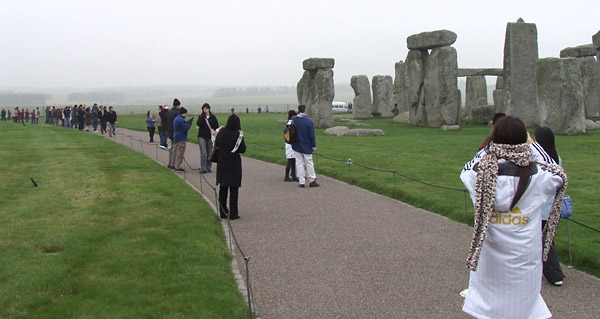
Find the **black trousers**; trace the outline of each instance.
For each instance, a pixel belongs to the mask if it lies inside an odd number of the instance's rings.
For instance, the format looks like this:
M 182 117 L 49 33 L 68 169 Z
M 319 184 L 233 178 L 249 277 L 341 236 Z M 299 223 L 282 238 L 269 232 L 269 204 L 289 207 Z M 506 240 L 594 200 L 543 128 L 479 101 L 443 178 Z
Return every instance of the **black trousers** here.
M 285 173 L 285 177 L 288 178 L 295 178 L 296 176 L 296 170 L 295 159 L 288 159 L 288 161 L 286 165 Z M 290 173 L 290 169 L 291 171 L 291 176 Z
M 225 187 L 221 186 L 219 190 L 219 203 L 220 208 L 219 210 L 221 218 L 227 218 L 228 213 L 230 219 L 236 219 L 239 217 L 238 212 L 238 195 L 239 187 Z M 229 210 L 227 207 L 227 197 L 229 191 Z
M 557 253 L 555 245 L 554 240 L 548 254 L 548 258 L 546 262 L 543 262 L 543 272 L 544 276 L 550 283 L 554 284 L 555 282 L 562 281 L 564 276 L 562 269 L 559 262 Z M 542 230 L 546 222 L 547 221 L 542 220 Z
M 149 131 L 150 142 L 154 142 L 153 138 L 155 133 L 155 127 L 147 127 L 148 133 Z

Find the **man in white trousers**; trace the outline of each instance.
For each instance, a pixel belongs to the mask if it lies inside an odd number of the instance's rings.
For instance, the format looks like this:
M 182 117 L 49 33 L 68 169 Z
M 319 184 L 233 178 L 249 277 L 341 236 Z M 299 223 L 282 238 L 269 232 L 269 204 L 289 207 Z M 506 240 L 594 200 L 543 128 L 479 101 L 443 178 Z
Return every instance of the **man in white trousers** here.
M 295 158 L 297 176 L 299 180 L 299 187 L 304 188 L 308 178 L 309 187 L 317 187 L 321 186 L 316 181 L 316 175 L 312 158 L 312 154 L 316 149 L 316 143 L 314 127 L 311 119 L 306 114 L 306 105 L 298 105 L 298 115 L 294 119 L 294 124 L 296 128 L 297 140 L 292 146 Z

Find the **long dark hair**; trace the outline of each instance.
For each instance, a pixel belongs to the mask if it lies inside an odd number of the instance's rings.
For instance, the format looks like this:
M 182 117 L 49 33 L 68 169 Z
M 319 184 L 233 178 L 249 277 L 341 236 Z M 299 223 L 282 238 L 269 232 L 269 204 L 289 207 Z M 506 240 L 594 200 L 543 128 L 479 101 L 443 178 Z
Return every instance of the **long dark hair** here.
M 527 132 L 525 124 L 518 118 L 510 116 L 507 116 L 500 119 L 496 124 L 490 137 L 492 142 L 498 144 L 506 144 L 515 145 L 522 144 L 527 142 Z M 518 166 L 519 176 L 519 182 L 517 190 L 513 198 L 510 208 L 512 210 L 520 199 L 526 190 L 531 178 L 531 176 L 534 170 L 535 164 L 531 163 L 529 165 L 524 167 Z
M 550 128 L 546 127 L 540 127 L 535 130 L 534 135 L 536 141 L 557 164 L 559 163 L 559 157 L 555 145 L 555 138 L 553 132 Z
M 292 110 L 289 110 L 288 113 L 288 122 L 292 117 L 297 115 L 296 111 Z

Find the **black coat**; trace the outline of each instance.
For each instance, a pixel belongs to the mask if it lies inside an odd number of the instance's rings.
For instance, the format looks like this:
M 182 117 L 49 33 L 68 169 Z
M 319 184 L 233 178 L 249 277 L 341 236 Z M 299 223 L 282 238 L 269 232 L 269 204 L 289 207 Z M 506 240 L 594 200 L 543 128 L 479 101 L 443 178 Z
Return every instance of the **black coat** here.
M 166 126 L 168 127 L 168 133 L 169 139 L 173 140 L 174 129 L 173 124 L 174 119 L 179 115 L 179 109 L 175 108 L 173 108 L 168 111 L 167 116 Z M 160 123 L 164 126 L 166 124 L 162 123 Z
M 222 187 L 241 187 L 242 173 L 242 166 L 240 153 L 244 153 L 246 150 L 246 146 L 243 137 L 239 148 L 233 153 L 231 153 L 235 145 L 240 134 L 239 129 L 239 119 L 235 114 L 230 116 L 226 127 L 222 128 L 217 135 L 215 142 L 215 146 L 219 148 L 217 167 L 216 182 L 218 184 Z M 237 124 L 229 125 L 234 115 L 237 119 Z
M 168 128 L 167 119 L 167 115 L 168 111 L 164 109 L 162 109 L 159 113 L 159 115 L 161 119 L 161 125 L 160 127 L 164 130 L 166 130 Z
M 202 137 L 206 139 L 210 139 L 211 137 L 210 130 L 206 122 L 206 115 L 203 113 L 198 119 L 196 125 L 199 127 L 198 132 L 198 137 Z M 212 129 L 215 130 L 219 127 L 218 121 L 216 117 L 211 112 L 211 115 L 208 121 Z

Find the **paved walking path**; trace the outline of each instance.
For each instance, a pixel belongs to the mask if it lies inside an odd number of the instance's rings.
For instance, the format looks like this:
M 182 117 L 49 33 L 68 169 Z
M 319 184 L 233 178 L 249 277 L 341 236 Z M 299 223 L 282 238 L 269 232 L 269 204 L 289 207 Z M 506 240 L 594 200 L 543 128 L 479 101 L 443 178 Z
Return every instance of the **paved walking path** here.
M 248 158 L 243 158 L 243 178 L 239 201 L 241 219 L 231 222 L 235 235 L 246 255 L 251 257 L 249 265 L 254 296 L 258 312 L 263 319 L 286 318 L 467 318 L 461 311 L 463 299 L 458 293 L 468 286 L 468 272 L 465 263 L 472 231 L 470 227 L 390 198 L 317 174 L 321 187 L 299 189 L 296 183 L 283 182 L 284 167 Z M 563 287 L 554 287 L 543 281 L 542 294 L 555 318 L 600 318 L 600 280 L 596 278 L 563 266 L 567 276 Z M 133 137 L 118 135 L 115 141 L 144 153 L 165 165 L 168 160 L 168 152 L 134 139 L 147 141 L 148 133 L 118 129 L 119 132 Z M 189 170 L 185 173 L 179 173 L 214 201 L 214 193 L 207 183 L 201 180 L 197 170 Z M 200 166 L 198 144 L 188 143 L 185 156 L 188 163 L 196 169 Z M 206 175 L 209 182 L 214 186 L 215 172 Z M 576 228 L 571 231 L 576 236 Z

